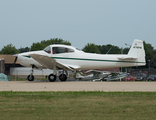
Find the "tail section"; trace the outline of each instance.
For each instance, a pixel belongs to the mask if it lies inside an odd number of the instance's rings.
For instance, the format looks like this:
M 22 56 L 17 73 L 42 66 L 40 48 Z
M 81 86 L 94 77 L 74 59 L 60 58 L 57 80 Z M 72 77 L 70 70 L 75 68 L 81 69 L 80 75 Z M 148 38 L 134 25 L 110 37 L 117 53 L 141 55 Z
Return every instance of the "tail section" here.
M 145 54 L 145 52 L 143 42 L 142 40 L 135 39 L 133 42 L 133 43 L 128 53 L 128 56 L 130 56 L 134 58 L 136 58 L 137 62 L 137 66 L 142 66 L 146 65 Z

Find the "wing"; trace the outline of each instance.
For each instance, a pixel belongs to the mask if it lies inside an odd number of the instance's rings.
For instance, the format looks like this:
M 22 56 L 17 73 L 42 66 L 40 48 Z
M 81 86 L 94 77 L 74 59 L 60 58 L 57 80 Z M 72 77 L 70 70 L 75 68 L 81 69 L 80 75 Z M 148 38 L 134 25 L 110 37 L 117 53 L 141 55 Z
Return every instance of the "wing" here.
M 119 72 L 111 72 L 110 75 L 115 76 L 119 75 Z
M 101 74 L 101 71 L 95 70 L 89 70 L 84 73 L 93 74 Z
M 43 66 L 44 68 L 53 69 L 55 65 L 57 69 L 62 69 L 75 71 L 74 70 L 80 67 L 75 65 L 70 65 L 64 64 L 60 62 L 59 63 L 56 59 L 43 55 L 35 54 L 31 54 L 28 56 L 30 56 Z

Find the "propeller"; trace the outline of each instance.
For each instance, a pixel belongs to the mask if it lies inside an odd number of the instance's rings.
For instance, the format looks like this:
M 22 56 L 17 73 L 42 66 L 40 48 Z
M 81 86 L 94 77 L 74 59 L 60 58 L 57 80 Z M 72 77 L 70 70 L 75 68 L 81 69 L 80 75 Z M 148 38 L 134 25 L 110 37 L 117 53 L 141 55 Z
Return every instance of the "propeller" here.
M 15 57 L 14 64 L 14 66 L 16 62 L 18 57 L 18 54 L 14 54 L 16 55 L 12 55 Z

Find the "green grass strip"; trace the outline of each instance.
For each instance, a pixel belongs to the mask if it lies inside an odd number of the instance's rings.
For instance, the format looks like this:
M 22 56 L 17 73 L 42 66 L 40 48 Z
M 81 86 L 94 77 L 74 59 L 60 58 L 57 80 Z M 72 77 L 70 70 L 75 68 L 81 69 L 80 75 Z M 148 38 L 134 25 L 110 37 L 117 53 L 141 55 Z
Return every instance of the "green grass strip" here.
M 0 119 L 3 120 L 9 119 L 14 120 L 14 119 L 19 120 L 32 120 L 36 119 L 57 120 L 104 120 L 113 120 L 111 119 L 120 120 L 147 120 L 156 119 L 156 92 L 109 92 L 93 91 L 85 92 L 87 91 L 75 92 L 20 92 L 5 91 L 0 93 Z

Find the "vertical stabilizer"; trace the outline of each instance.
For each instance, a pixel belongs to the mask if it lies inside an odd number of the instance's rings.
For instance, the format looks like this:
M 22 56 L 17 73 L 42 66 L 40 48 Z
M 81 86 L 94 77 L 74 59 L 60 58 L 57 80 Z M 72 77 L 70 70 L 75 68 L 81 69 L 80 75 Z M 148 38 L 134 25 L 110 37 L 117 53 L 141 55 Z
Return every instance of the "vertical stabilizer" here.
M 145 56 L 145 52 L 143 42 L 142 40 L 135 39 L 133 42 L 133 43 L 128 53 L 128 56 L 133 56 L 131 57 L 137 58 L 138 67 L 139 66 L 141 66 L 146 65 Z

